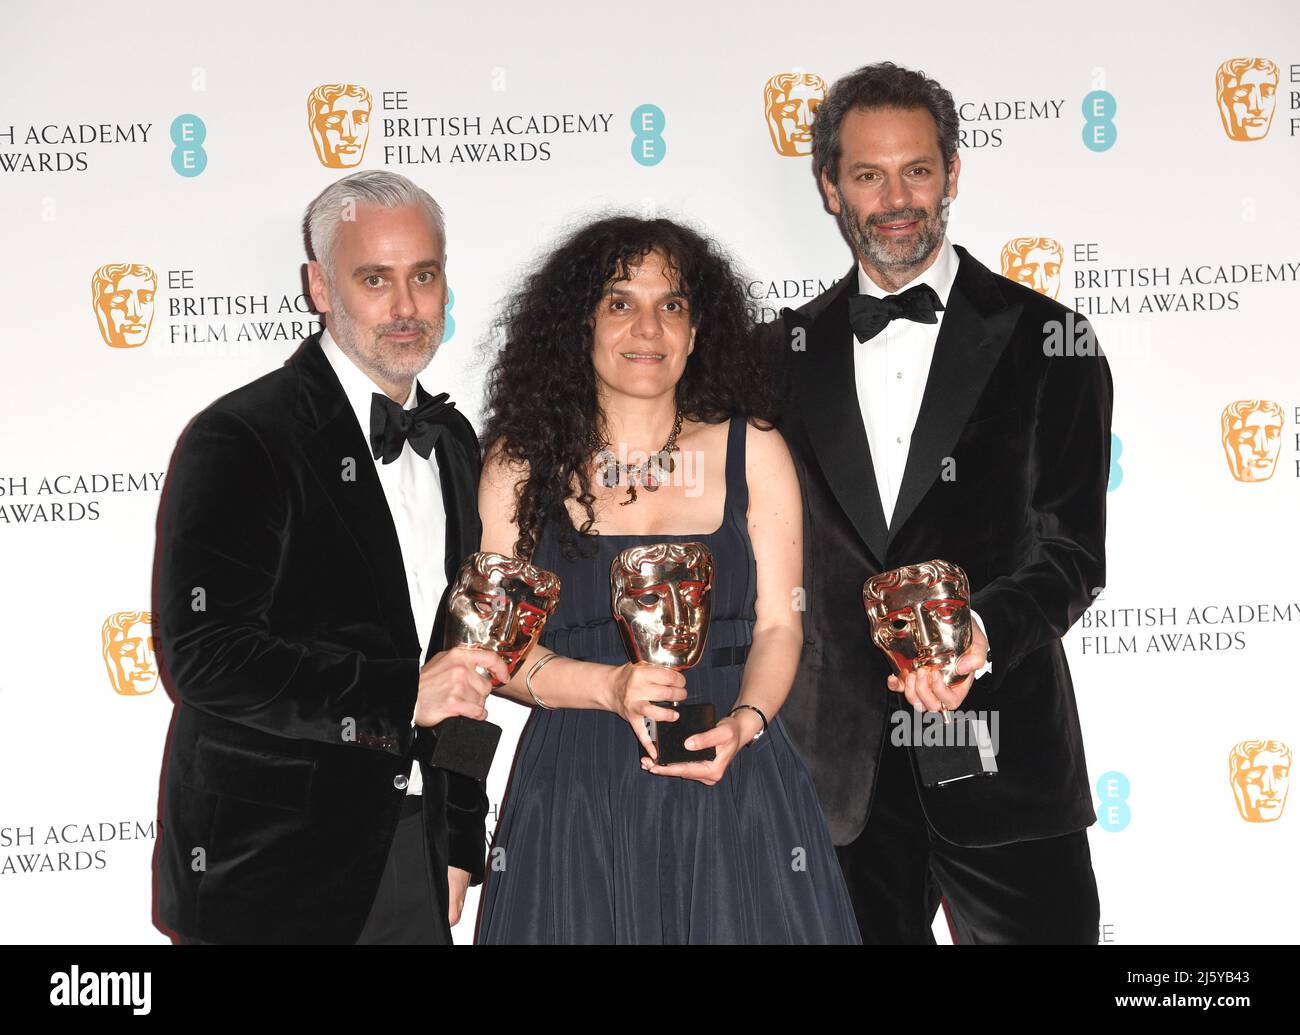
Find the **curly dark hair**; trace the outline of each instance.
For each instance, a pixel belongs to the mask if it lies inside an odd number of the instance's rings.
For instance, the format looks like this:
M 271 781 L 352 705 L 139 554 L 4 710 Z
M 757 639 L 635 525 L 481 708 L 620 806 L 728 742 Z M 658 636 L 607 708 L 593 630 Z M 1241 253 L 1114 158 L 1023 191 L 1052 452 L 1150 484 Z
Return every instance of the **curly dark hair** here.
M 588 469 L 606 438 L 592 359 L 594 315 L 611 282 L 624 279 L 653 250 L 665 256 L 669 275 L 685 297 L 696 340 L 675 391 L 684 418 L 714 424 L 735 417 L 770 428 L 776 414 L 776 392 L 747 303 L 742 279 L 717 244 L 690 228 L 669 220 L 616 215 L 578 227 L 540 261 L 505 307 L 497 322 L 500 347 L 487 379 L 487 418 L 481 438 L 485 450 L 497 442 L 507 460 L 528 463 L 528 475 L 517 483 L 513 518 L 519 531 L 515 555 L 530 560 L 547 522 L 555 521 L 562 553 L 568 560 L 594 549 L 594 498 Z M 587 519 L 576 530 L 565 506 L 571 496 L 583 506 Z

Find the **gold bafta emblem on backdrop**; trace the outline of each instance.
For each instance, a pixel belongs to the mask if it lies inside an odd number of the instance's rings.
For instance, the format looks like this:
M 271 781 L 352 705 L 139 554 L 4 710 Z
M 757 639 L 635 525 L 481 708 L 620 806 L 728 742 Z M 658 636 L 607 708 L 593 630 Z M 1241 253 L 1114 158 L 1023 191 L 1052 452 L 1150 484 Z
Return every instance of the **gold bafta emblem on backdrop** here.
M 1279 67 L 1269 58 L 1232 58 L 1222 63 L 1216 73 L 1216 94 L 1218 107 L 1224 130 L 1231 140 L 1244 141 L 1261 139 L 1267 135 L 1274 114 L 1279 77 Z
M 1291 750 L 1283 742 L 1275 740 L 1247 740 L 1234 746 L 1229 757 L 1230 782 L 1239 813 L 1243 820 L 1254 823 L 1275 821 L 1282 815 L 1289 787 L 1289 771 L 1291 763 Z
M 827 83 L 821 76 L 811 73 L 788 72 L 775 74 L 765 83 L 764 94 L 765 114 L 773 146 L 780 155 L 792 157 L 809 156 L 812 150 L 812 136 L 811 127 L 816 110 L 826 99 Z
M 113 689 L 120 695 L 137 696 L 151 693 L 157 686 L 159 676 L 151 623 L 151 613 L 147 611 L 130 611 L 111 614 L 102 625 L 102 652 Z
M 1284 416 L 1281 405 L 1275 401 L 1255 399 L 1233 401 L 1223 411 L 1221 421 L 1221 436 L 1230 472 L 1235 479 L 1242 482 L 1266 481 L 1273 476 L 1280 451 Z
M 1047 237 L 1017 237 L 1006 242 L 1001 252 L 1001 272 L 1003 276 L 1022 284 L 1049 298 L 1056 299 L 1058 295 L 1064 255 L 1063 247 L 1057 240 Z
M 308 97 L 309 128 L 318 158 L 323 165 L 332 168 L 354 168 L 363 160 L 367 140 L 372 103 L 370 92 L 359 84 L 320 84 Z
M 98 268 L 92 276 L 92 304 L 103 342 L 112 348 L 129 348 L 142 346 L 147 340 L 154 314 L 157 276 L 149 266 L 136 263 L 109 263 Z

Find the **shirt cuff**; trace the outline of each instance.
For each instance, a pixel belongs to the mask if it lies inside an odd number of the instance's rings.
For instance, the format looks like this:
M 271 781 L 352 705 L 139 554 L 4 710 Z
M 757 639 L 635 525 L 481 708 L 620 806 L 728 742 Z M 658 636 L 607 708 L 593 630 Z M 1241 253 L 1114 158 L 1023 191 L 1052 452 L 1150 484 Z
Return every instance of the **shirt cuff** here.
M 983 622 L 978 613 L 972 609 L 970 612 L 971 617 L 987 640 L 987 633 Z M 978 679 L 990 673 L 991 671 L 991 661 L 987 660 L 983 666 L 974 672 L 974 678 Z M 991 644 L 987 656 L 991 658 Z

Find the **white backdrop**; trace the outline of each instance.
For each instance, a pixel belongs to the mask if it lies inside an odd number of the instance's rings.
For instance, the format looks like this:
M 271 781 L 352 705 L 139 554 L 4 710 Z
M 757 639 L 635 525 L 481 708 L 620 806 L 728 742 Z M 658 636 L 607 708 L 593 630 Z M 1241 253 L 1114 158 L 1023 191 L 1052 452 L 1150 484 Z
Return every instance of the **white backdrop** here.
M 161 942 L 151 919 L 151 873 L 163 746 L 172 705 L 143 658 L 130 688 L 104 659 L 103 628 L 110 616 L 148 611 L 159 485 L 180 429 L 213 398 L 281 364 L 311 327 L 300 282 L 302 209 L 323 186 L 348 170 L 323 165 L 309 130 L 307 97 L 322 84 L 355 84 L 369 92 L 362 168 L 387 167 L 416 179 L 446 208 L 454 331 L 421 381 L 479 419 L 487 324 L 524 267 L 573 220 L 614 208 L 686 219 L 720 239 L 749 272 L 760 317 L 806 300 L 850 268 L 850 256 L 816 195 L 806 156 L 779 154 L 765 114 L 765 84 L 778 73 L 812 72 L 828 82 L 872 60 L 891 59 L 938 77 L 963 106 L 963 169 L 950 235 L 995 270 L 1006 241 L 1045 236 L 1060 246 L 1059 300 L 1091 315 L 1115 376 L 1116 464 L 1109 501 L 1108 587 L 1067 639 L 1101 822 L 1089 830 L 1102 901 L 1102 942 L 1291 941 L 1300 910 L 1292 885 L 1300 802 L 1261 822 L 1238 810 L 1228 767 L 1233 745 L 1258 738 L 1300 746 L 1293 649 L 1300 631 L 1300 564 L 1293 545 L 1300 486 L 1300 350 L 1292 315 L 1300 301 L 1300 13 L 1291 2 L 1257 2 L 1247 18 L 1221 5 L 1112 3 L 980 17 L 953 0 L 882 14 L 836 0 L 800 11 L 766 0 L 732 8 L 667 0 L 649 7 L 415 4 L 175 5 L 142 0 L 124 11 L 83 4 L 8 9 L 0 81 L 0 201 L 3 223 L 4 436 L 0 464 L 1 629 L 0 907 L 6 942 Z M 1236 400 L 1275 400 L 1281 410 L 1247 414 L 1268 442 L 1256 482 L 1235 477 L 1220 435 L 1223 409 Z M 1232 140 L 1220 115 L 1216 70 L 1238 57 L 1270 58 L 1277 72 L 1247 68 L 1238 113 L 1258 102 L 1257 139 Z M 488 789 L 499 803 L 524 709 L 498 700 L 491 714 L 507 731 Z M 646 104 L 661 112 L 661 137 L 633 136 L 633 113 Z M 91 298 L 115 295 L 120 304 L 102 332 Z M 142 330 L 112 343 L 123 313 Z M 471 938 L 476 891 L 456 937 Z M 416 119 L 419 136 L 398 136 L 397 118 Z M 1114 119 L 1085 124 L 1084 103 Z

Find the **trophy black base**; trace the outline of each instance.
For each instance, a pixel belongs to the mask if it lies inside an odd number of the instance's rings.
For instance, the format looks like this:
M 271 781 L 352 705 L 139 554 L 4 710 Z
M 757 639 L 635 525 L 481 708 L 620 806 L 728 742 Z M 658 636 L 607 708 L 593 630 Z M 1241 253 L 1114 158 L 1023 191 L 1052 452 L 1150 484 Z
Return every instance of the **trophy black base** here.
M 465 775 L 485 784 L 503 728 L 487 721 L 470 719 L 463 716 L 450 716 L 434 728 L 420 727 L 417 732 L 417 752 L 421 760 L 427 764 Z
M 694 735 L 713 729 L 716 724 L 716 715 L 714 705 L 710 703 L 674 706 L 671 702 L 653 702 L 663 707 L 673 708 L 680 716 L 675 722 L 658 722 L 654 720 L 647 720 L 650 735 L 657 752 L 656 764 L 665 765 L 686 762 L 715 761 L 717 751 L 712 747 L 691 751 L 684 747 L 685 740 Z M 641 756 L 649 757 L 643 747 Z

